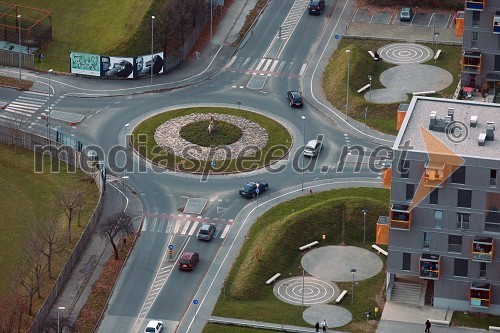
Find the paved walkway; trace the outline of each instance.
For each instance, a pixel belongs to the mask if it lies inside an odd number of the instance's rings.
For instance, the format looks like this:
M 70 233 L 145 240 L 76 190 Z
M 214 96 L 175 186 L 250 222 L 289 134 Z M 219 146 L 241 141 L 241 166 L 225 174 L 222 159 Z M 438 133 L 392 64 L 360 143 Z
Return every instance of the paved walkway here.
M 287 332 L 315 332 L 314 325 L 311 325 L 311 327 L 305 327 L 273 323 L 240 319 L 230 318 L 211 316 L 207 321 L 214 323 L 224 323 L 229 325 L 233 325 L 245 327 L 260 328 L 268 330 L 280 331 Z M 327 332 L 334 333 L 343 333 L 343 331 L 336 331 L 328 329 Z

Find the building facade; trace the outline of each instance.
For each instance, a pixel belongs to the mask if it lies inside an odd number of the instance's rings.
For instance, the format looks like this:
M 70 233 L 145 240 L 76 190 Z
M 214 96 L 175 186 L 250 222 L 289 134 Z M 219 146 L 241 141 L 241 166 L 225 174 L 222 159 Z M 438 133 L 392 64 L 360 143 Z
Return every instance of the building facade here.
M 500 0 L 465 0 L 465 4 L 463 28 L 463 40 L 462 73 L 461 78 L 463 87 L 471 87 L 482 91 L 493 97 L 494 102 L 500 101 Z
M 422 285 L 427 304 L 446 309 L 500 314 L 500 134 L 495 138 L 495 124 L 500 124 L 500 108 L 494 104 L 422 97 L 413 97 L 393 147 L 394 157 L 392 168 L 385 174 L 384 185 L 390 185 L 391 193 L 390 217 L 377 225 L 377 243 L 388 234 L 387 289 L 388 301 L 395 285 L 400 281 Z

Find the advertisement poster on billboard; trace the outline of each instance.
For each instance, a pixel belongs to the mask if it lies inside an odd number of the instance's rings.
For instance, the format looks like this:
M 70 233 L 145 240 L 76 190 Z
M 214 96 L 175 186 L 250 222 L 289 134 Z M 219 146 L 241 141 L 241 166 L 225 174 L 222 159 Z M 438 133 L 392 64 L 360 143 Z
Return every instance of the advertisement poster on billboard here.
M 163 73 L 163 64 L 164 66 L 163 52 L 154 54 L 151 58 L 151 54 L 147 55 L 139 56 L 135 58 L 135 72 L 134 77 L 137 78 L 151 75 L 151 66 L 153 66 L 153 75 Z M 152 57 L 153 61 L 150 61 Z
M 101 56 L 101 68 L 103 77 L 112 77 L 129 78 L 133 78 L 133 58 L 121 57 L 117 57 Z
M 100 55 L 93 54 L 89 54 L 77 52 L 70 52 L 70 72 L 76 74 L 80 74 L 94 76 L 100 76 L 101 73 L 100 68 Z

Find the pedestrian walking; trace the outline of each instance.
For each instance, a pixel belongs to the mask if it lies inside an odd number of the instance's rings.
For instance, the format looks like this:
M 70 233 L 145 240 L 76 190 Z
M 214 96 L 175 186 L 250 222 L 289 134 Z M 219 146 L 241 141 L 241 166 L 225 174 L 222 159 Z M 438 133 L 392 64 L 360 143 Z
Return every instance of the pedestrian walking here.
M 319 332 L 320 325 L 319 322 L 316 322 L 315 326 L 316 332 Z
M 324 319 L 321 324 L 323 331 L 324 332 L 326 332 L 327 327 L 328 327 L 326 319 Z
M 428 319 L 425 323 L 425 332 L 429 332 L 430 333 L 431 324 L 429 320 Z

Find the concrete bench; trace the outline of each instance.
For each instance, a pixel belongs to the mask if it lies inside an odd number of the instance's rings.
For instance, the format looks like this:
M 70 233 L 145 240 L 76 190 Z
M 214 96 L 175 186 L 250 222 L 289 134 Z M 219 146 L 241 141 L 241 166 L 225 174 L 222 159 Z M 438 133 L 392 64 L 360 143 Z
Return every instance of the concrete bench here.
M 491 332 L 500 332 L 500 327 L 494 326 L 489 326 L 488 330 Z
M 386 256 L 388 256 L 388 252 L 384 250 L 378 246 L 374 244 L 373 246 L 372 244 L 372 248 L 373 248 L 378 251 L 379 255 L 381 253 L 385 255 Z
M 299 251 L 300 249 L 301 251 L 312 247 L 320 243 L 318 241 L 314 241 L 310 243 L 303 246 L 299 247 Z
M 373 59 L 373 60 L 378 61 L 379 59 L 379 57 L 376 57 L 374 53 L 374 51 L 373 53 L 370 49 L 368 52 Z
M 413 96 L 418 96 L 425 95 L 434 94 L 437 92 L 435 91 L 423 91 L 421 92 L 415 92 L 414 91 Z
M 266 281 L 267 286 L 268 285 L 275 281 L 276 280 L 281 276 L 281 273 L 276 273 L 276 274 Z
M 450 324 L 450 320 L 446 320 L 432 319 L 429 318 L 430 323 L 434 325 L 445 326 L 449 326 Z
M 434 60 L 437 60 L 439 57 L 442 51 L 440 48 L 436 53 L 434 57 Z
M 361 93 L 366 90 L 370 87 L 370 84 L 368 84 L 364 86 L 358 90 L 357 89 L 357 93 Z
M 335 302 L 338 303 L 342 300 L 347 293 L 347 290 L 343 290 L 341 294 L 336 298 Z

